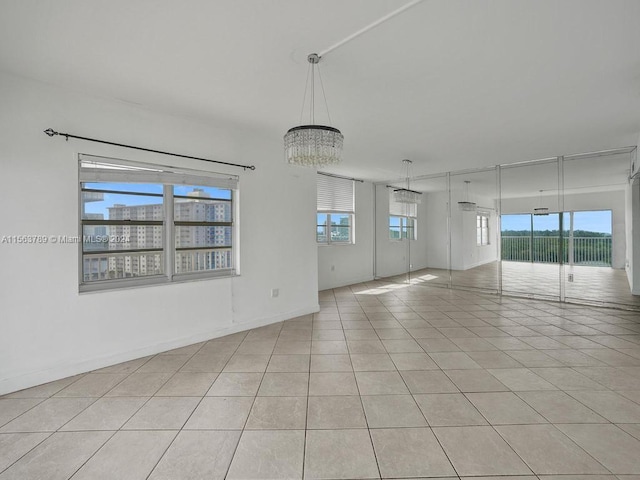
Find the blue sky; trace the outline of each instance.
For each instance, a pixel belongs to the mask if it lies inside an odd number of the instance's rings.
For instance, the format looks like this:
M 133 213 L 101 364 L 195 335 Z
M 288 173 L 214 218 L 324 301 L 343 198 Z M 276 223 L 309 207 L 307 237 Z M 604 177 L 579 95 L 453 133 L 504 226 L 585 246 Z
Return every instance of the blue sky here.
M 611 211 L 596 211 L 594 212 L 574 212 L 574 230 L 581 230 L 612 234 L 612 222 Z
M 574 230 L 582 230 L 603 233 L 612 233 L 612 224 L 611 211 L 592 211 L 588 212 L 574 212 Z M 527 214 L 522 215 L 503 215 L 501 219 L 502 230 L 530 230 L 531 215 Z M 551 214 L 547 216 L 534 216 L 534 230 L 558 230 L 558 214 Z M 563 229 L 568 230 L 569 225 L 565 224 Z M 568 216 L 564 218 L 568 223 Z

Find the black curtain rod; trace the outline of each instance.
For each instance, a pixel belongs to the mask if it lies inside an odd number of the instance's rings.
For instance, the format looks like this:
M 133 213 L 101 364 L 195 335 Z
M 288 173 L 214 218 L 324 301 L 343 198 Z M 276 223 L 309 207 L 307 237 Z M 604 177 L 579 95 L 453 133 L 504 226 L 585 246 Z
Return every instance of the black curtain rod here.
M 349 180 L 356 181 L 364 184 L 364 180 L 334 174 L 318 171 L 317 174 L 331 177 Z
M 198 157 L 179 154 L 163 151 L 123 144 L 74 135 L 66 133 L 57 132 L 50 128 L 44 131 L 44 133 L 51 137 L 58 135 L 65 137 L 67 141 L 71 138 L 110 145 L 138 150 L 165 155 L 173 156 L 177 157 L 214 163 L 242 168 L 246 171 L 247 169 L 251 170 L 255 170 L 255 165 L 247 165 L 231 163 L 202 158 Z
M 394 191 L 406 191 L 418 194 L 422 194 L 422 192 L 417 191 L 395 186 L 390 185 L 386 185 L 387 189 L 388 188 L 394 189 Z

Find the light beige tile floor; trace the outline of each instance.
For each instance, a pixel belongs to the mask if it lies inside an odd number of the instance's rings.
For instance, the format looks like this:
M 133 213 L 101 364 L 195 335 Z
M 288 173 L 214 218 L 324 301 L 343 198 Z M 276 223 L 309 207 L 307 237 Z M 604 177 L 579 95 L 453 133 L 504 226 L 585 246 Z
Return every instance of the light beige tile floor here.
M 494 296 L 436 288 L 372 282 L 319 293 L 321 312 L 76 376 L 0 397 L 0 479 L 129 479 L 133 480 L 254 479 L 465 478 L 515 480 L 635 480 L 640 478 L 640 313 Z
M 572 265 L 564 265 L 564 287 L 567 300 L 578 303 L 592 302 L 598 304 L 621 305 L 640 308 L 640 297 L 631 294 L 625 270 L 606 267 Z M 559 264 L 504 261 L 501 266 L 501 283 L 504 294 L 529 296 L 534 294 L 543 298 L 558 299 L 560 295 Z M 499 284 L 498 279 L 499 273 L 498 262 L 491 262 L 483 265 L 465 270 L 447 270 L 428 268 L 411 272 L 411 283 L 418 285 L 436 285 L 497 291 Z M 403 282 L 407 279 L 407 275 L 401 275 L 388 280 Z M 569 275 L 573 276 L 573 281 L 568 281 Z

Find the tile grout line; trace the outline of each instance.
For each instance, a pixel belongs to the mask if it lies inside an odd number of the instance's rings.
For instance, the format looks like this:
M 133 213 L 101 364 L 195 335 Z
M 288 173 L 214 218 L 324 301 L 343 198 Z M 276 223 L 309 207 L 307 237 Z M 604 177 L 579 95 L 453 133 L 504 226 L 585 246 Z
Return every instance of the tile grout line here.
M 212 384 L 206 392 L 201 396 L 199 401 L 178 430 L 169 444 L 158 458 L 154 465 L 145 478 L 148 479 L 152 474 L 171 447 L 175 442 L 177 438 L 182 432 L 184 428 L 197 409 L 202 403 L 202 402 L 206 397 L 209 390 L 218 378 L 224 368 L 228 363 L 240 346 L 246 337 L 246 334 L 242 341 L 241 341 L 222 367 L 220 372 L 217 372 L 216 378 L 214 379 Z M 205 341 L 201 346 L 180 368 L 184 367 L 184 365 L 202 350 L 208 341 Z M 156 395 L 164 385 L 180 371 L 179 369 L 156 391 Z
M 144 406 L 148 404 L 151 399 L 155 397 L 155 394 L 181 369 L 178 369 L 157 389 L 155 393 L 148 398 L 128 419 L 124 421 L 120 427 L 91 455 L 86 460 L 69 478 L 69 480 L 74 476 L 93 458 L 98 454 L 110 440 L 116 436 L 116 434 L 123 431 L 122 429 Z M 181 429 L 176 432 L 174 437 L 162 454 L 158 458 L 158 460 L 145 478 L 148 478 L 151 474 L 168 449 L 174 442 L 181 430 Z M 152 356 L 145 362 L 128 374 L 127 377 L 113 387 L 110 391 L 117 387 L 119 385 L 158 355 L 157 354 Z M 105 397 L 108 392 L 105 392 L 101 398 L 141 398 L 139 397 Z M 206 342 L 203 342 L 203 345 L 189 358 L 192 358 L 203 347 Z M 183 363 L 183 367 L 188 361 L 188 360 Z

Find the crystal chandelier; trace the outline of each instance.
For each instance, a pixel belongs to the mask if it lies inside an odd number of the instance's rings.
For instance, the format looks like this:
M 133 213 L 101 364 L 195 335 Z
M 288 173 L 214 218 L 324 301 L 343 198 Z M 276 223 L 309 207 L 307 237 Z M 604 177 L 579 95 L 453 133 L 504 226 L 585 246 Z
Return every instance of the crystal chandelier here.
M 298 165 L 312 167 L 321 167 L 339 163 L 342 157 L 343 137 L 342 133 L 334 127 L 315 124 L 315 68 L 320 60 L 320 56 L 316 54 L 309 54 L 308 59 L 311 71 L 310 124 L 297 126 L 288 130 L 284 137 L 285 156 L 288 163 Z M 326 107 L 326 99 L 318 65 L 318 75 Z M 305 89 L 305 99 L 303 99 L 303 114 L 306 97 L 306 87 Z M 327 107 L 327 114 L 330 123 L 329 111 Z
M 421 204 L 421 197 L 420 199 L 421 192 L 414 191 L 409 189 L 410 185 L 410 169 L 412 161 L 404 158 L 403 162 L 406 168 L 406 188 L 402 188 L 394 189 L 394 199 L 397 203 L 414 204 Z
M 464 200 L 458 202 L 458 206 L 460 210 L 465 211 L 476 211 L 476 203 L 469 201 L 468 189 L 471 182 L 467 180 L 465 180 Z
M 420 193 L 418 192 L 406 189 L 394 189 L 394 197 L 395 201 L 399 203 L 416 204 L 420 204 L 421 200 L 419 196 Z

